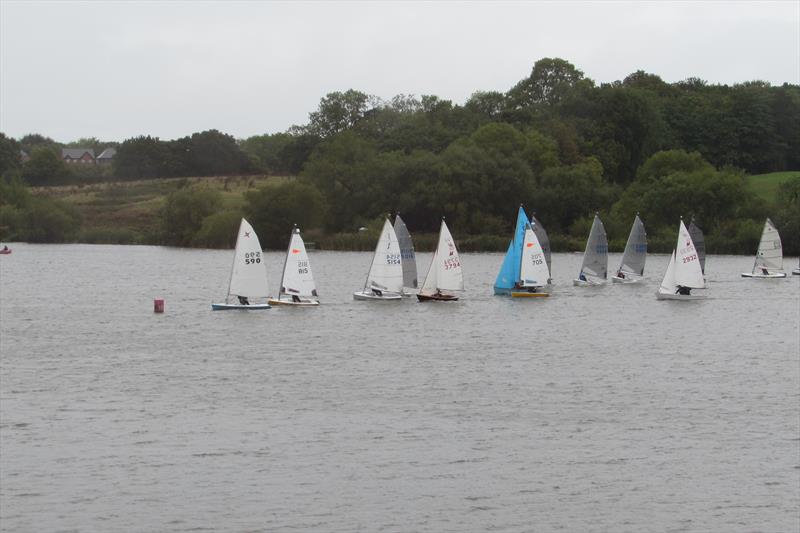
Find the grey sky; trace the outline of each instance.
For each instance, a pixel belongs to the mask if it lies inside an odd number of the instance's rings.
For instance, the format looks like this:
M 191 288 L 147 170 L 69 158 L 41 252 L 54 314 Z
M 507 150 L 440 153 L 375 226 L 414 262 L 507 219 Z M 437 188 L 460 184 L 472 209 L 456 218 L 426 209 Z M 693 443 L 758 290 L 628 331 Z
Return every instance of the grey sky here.
M 0 131 L 17 138 L 29 133 L 40 133 L 65 143 L 86 136 L 119 141 L 144 133 L 169 140 L 213 127 L 238 138 L 284 131 L 294 124 L 304 124 L 325 93 L 352 88 L 387 99 L 397 94 L 432 94 L 461 104 L 476 90 L 506 91 L 529 74 L 534 61 L 544 57 L 565 58 L 598 83 L 615 81 L 641 68 L 672 83 L 692 76 L 727 85 L 760 78 L 773 84 L 800 83 L 800 1 L 764 2 L 295 2 L 25 2 L 0 0 Z

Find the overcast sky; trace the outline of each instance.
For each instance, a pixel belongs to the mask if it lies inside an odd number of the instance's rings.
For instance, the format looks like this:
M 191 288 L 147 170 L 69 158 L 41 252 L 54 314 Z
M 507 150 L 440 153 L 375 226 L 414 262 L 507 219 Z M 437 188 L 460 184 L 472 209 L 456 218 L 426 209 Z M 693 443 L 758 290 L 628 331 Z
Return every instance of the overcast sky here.
M 569 61 L 598 83 L 620 80 L 640 68 L 671 83 L 695 76 L 711 83 L 731 84 L 758 79 L 775 84 L 800 83 L 800 0 L 773 2 L 366 2 L 48 2 L 0 0 L 0 130 L 15 139 L 29 133 L 40 133 L 65 143 L 85 136 L 118 141 L 145 133 L 167 140 L 214 128 L 239 138 L 284 131 L 294 124 L 305 124 L 323 95 L 351 88 L 386 99 L 398 94 L 432 94 L 461 105 L 476 90 L 506 91 L 529 74 L 536 59 L 555 56 Z

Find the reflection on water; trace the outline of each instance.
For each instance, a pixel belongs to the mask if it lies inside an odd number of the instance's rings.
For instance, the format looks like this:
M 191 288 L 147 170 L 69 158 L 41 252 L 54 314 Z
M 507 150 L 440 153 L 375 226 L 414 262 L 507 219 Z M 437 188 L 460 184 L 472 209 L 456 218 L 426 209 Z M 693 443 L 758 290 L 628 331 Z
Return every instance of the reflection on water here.
M 572 287 L 581 255 L 554 254 L 555 288 L 553 298 L 518 301 L 491 295 L 501 254 L 463 254 L 467 293 L 457 303 L 354 302 L 369 267 L 371 254 L 310 252 L 323 306 L 316 309 L 273 309 L 261 312 L 210 312 L 210 303 L 225 296 L 232 252 L 120 246 L 18 246 L 0 261 L 0 529 L 11 531 L 186 531 L 190 530 L 411 531 L 671 531 L 798 531 L 800 496 L 800 275 L 782 280 L 744 280 L 738 274 L 751 269 L 752 257 L 710 256 L 707 262 L 709 301 L 660 303 L 654 296 L 669 257 L 648 258 L 645 286 Z M 281 253 L 267 253 L 270 281 L 275 287 L 283 260 Z M 153 315 L 153 298 L 166 299 L 166 314 Z M 419 270 L 425 273 L 431 255 L 419 254 Z

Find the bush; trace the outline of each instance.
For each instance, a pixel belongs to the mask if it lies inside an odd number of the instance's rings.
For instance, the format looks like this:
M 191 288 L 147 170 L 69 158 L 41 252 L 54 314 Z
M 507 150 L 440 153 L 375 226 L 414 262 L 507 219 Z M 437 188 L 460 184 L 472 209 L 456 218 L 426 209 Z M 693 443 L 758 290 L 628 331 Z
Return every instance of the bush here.
M 230 248 L 235 247 L 238 229 L 242 218 L 240 211 L 227 210 L 210 215 L 203 220 L 200 228 L 195 235 L 193 241 L 193 245 L 213 248 Z

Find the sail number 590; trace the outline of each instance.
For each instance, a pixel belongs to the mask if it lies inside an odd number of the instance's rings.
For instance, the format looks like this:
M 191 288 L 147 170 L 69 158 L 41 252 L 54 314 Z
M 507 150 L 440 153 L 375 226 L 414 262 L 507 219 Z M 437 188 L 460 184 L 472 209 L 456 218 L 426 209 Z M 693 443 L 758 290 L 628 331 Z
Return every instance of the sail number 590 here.
M 246 252 L 244 258 L 245 256 L 245 263 L 246 265 L 253 264 L 257 264 L 261 262 L 260 252 Z

